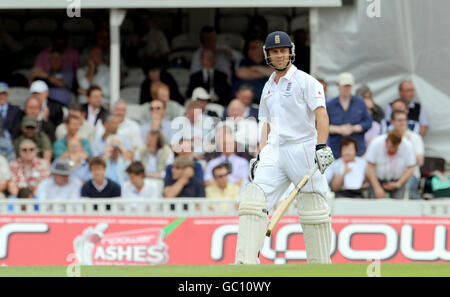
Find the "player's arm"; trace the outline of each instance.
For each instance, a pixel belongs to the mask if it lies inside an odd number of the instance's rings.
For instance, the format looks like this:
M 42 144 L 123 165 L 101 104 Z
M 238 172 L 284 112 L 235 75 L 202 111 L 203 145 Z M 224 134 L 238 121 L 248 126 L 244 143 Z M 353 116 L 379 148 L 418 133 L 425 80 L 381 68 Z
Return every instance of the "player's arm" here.
M 259 148 L 259 152 L 263 151 L 262 150 L 265 146 L 266 145 L 268 140 L 268 136 L 270 132 L 270 124 L 266 122 L 263 125 L 261 133 L 260 144 Z
M 329 119 L 328 114 L 325 108 L 326 107 L 320 106 L 314 110 L 315 115 L 316 119 L 316 127 L 318 135 L 317 142 L 319 144 L 325 144 L 327 141 L 328 136 L 329 132 Z

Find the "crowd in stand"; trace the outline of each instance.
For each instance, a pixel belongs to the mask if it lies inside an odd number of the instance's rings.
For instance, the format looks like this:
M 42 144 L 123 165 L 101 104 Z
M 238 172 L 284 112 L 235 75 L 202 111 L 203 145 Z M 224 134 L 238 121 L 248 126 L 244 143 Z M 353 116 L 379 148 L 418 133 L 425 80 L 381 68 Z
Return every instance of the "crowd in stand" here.
M 239 199 L 243 187 L 248 181 L 249 160 L 256 155 L 260 128 L 258 122 L 258 105 L 262 88 L 273 70 L 265 64 L 262 47 L 267 31 L 267 24 L 258 19 L 256 30 L 249 30 L 243 53 L 217 42 L 215 29 L 209 26 L 203 27 L 200 33 L 201 46 L 192 56 L 189 84 L 185 94 L 181 93 L 176 81 L 167 70 L 170 48 L 164 33 L 150 25 L 148 15 L 144 13 L 141 19 L 143 33 L 137 38 L 134 57 L 143 68 L 145 79 L 141 82 L 140 102 L 147 110 L 140 118 L 130 114 L 126 98 L 122 98 L 110 108 L 109 48 L 108 31 L 104 28 L 98 29 L 93 43 L 82 53 L 68 46 L 66 34 L 56 34 L 52 45 L 39 53 L 28 78 L 29 95 L 22 108 L 8 101 L 9 87 L 7 82 L 0 82 L 0 195 L 11 199 L 33 197 L 39 199 L 109 198 L 113 197 L 154 199 L 184 197 Z M 406 192 L 410 198 L 420 198 L 417 189 L 424 157 L 423 137 L 428 125 L 424 108 L 415 100 L 413 83 L 406 80 L 399 84 L 399 97 L 384 109 L 375 104 L 369 87 L 363 86 L 354 92 L 355 81 L 351 73 L 343 73 L 338 77 L 339 97 L 327 99 L 327 108 L 330 120 L 330 133 L 328 144 L 333 150 L 336 160 L 326 173 L 330 188 L 339 197 L 382 197 L 403 198 Z M 306 45 L 306 30 L 293 32 L 297 50 L 296 65 L 300 70 L 309 72 L 309 49 Z M 223 113 L 209 106 L 223 106 Z M 326 81 L 319 78 L 326 92 Z

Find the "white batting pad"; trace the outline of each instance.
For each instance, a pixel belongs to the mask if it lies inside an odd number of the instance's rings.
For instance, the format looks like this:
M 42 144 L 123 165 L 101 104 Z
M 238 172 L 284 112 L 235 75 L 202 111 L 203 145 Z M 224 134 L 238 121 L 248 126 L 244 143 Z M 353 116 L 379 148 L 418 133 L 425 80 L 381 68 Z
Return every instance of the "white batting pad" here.
M 322 195 L 315 193 L 300 193 L 297 197 L 297 209 L 300 221 L 304 234 L 305 247 L 307 256 L 307 263 L 312 264 L 330 264 L 331 240 L 332 236 L 331 231 L 331 224 L 330 211 L 327 203 L 325 199 Z
M 266 198 L 262 189 L 257 185 L 253 183 L 250 183 L 246 185 L 244 193 L 244 198 L 239 207 L 239 228 L 236 249 L 235 264 L 259 264 L 258 253 L 264 242 L 268 219 Z

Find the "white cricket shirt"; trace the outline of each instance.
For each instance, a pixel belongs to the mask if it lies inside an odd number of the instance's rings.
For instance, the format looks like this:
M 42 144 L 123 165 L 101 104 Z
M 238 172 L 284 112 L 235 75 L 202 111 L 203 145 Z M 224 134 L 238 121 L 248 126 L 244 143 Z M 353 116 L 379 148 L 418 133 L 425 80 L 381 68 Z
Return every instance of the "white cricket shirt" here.
M 316 140 L 317 136 L 317 132 L 315 126 L 315 117 L 314 110 L 321 106 L 326 107 L 324 93 L 322 84 L 310 75 L 300 70 L 292 64 L 285 75 L 276 84 L 274 80 L 275 76 L 275 72 L 270 76 L 262 92 L 258 118 L 263 122 L 268 122 L 270 125 L 270 131 L 268 139 L 268 144 L 300 143 L 311 140 Z

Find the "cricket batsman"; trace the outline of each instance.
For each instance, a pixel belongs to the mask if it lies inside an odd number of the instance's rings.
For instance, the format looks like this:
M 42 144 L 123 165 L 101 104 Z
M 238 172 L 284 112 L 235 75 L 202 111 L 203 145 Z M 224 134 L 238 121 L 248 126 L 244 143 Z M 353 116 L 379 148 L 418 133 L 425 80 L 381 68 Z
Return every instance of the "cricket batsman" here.
M 249 174 L 251 182 L 246 185 L 243 199 L 239 206 L 239 229 L 236 250 L 235 264 L 259 264 L 259 252 L 264 242 L 268 219 L 268 211 L 272 209 L 291 183 L 297 184 L 317 162 L 319 168 L 295 198 L 300 222 L 303 231 L 308 263 L 326 264 L 330 263 L 331 237 L 331 227 L 330 210 L 325 198 L 327 187 L 324 171 L 334 160 L 332 151 L 326 144 L 329 131 L 329 120 L 326 108 L 324 93 L 321 83 L 308 74 L 296 68 L 293 64 L 295 57 L 295 47 L 287 33 L 276 30 L 267 36 L 263 49 L 266 63 L 275 70 L 269 78 L 262 92 L 258 118 L 263 124 L 260 146 L 260 152 L 256 158 L 251 160 Z

